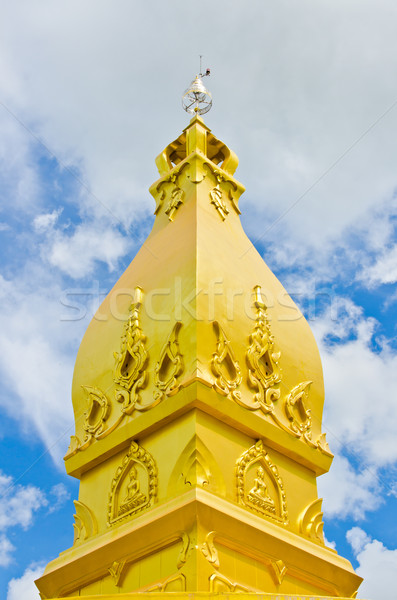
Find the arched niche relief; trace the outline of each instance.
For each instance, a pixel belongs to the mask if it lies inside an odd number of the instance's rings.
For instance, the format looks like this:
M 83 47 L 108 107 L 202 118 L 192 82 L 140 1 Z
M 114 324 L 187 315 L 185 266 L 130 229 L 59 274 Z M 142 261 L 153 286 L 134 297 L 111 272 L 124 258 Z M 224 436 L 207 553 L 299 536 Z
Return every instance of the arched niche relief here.
M 261 514 L 263 516 L 283 524 L 288 524 L 288 516 L 285 491 L 284 486 L 276 465 L 272 461 L 261 440 L 260 440 L 240 456 L 236 464 L 236 477 L 237 499 L 238 503 L 249 509 Z
M 111 490 L 109 498 L 108 513 L 108 525 L 111 525 L 121 520 L 132 516 L 150 507 L 156 501 L 158 484 L 157 475 L 157 467 L 152 456 L 143 448 L 133 441 L 129 450 L 124 457 L 121 464 L 117 469 L 111 485 Z

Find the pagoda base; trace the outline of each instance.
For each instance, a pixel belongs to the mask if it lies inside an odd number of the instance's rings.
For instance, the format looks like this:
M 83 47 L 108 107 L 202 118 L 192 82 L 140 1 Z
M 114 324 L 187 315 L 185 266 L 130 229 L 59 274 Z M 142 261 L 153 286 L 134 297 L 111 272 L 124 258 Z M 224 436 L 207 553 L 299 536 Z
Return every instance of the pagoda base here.
M 231 600 L 232 595 L 238 595 L 238 600 L 352 600 L 350 599 L 332 596 L 319 596 L 294 594 L 260 593 L 261 594 L 233 592 L 231 593 L 207 592 L 187 592 L 183 593 L 173 592 L 163 592 L 159 593 L 149 592 L 134 592 L 136 593 L 87 596 L 83 597 L 87 600 L 142 600 L 143 595 L 148 600 L 167 600 L 167 598 L 174 600 Z M 72 596 L 68 600 L 80 600 L 82 596 Z M 49 600 L 64 600 L 60 598 Z
M 362 580 L 353 570 L 349 562 L 321 544 L 316 544 L 240 507 L 197 487 L 172 502 L 157 507 L 114 531 L 110 531 L 64 553 L 47 566 L 45 573 L 36 583 L 43 599 L 84 597 L 104 600 L 141 598 L 144 592 L 156 599 L 170 593 L 173 598 L 207 598 L 238 593 L 250 599 L 259 598 L 334 598 L 354 597 Z

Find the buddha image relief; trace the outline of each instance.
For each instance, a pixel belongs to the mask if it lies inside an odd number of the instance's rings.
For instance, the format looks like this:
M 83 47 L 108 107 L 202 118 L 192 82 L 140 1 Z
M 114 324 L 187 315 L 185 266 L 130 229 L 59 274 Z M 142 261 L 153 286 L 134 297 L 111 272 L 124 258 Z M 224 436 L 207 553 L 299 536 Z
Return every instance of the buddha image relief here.
M 143 478 L 142 473 L 138 474 L 138 471 L 142 471 L 135 462 L 131 466 L 126 478 L 126 486 L 122 486 L 120 492 L 120 503 L 118 507 L 118 516 L 128 513 L 141 506 L 147 502 L 147 495 L 141 491 L 141 481 L 142 479 L 145 488 L 147 488 L 147 481 L 143 481 L 148 477 Z
M 247 479 L 248 489 L 250 486 L 250 475 L 254 473 L 255 475 L 252 486 L 247 495 L 247 501 L 264 511 L 276 514 L 276 504 L 277 498 L 273 484 L 266 475 L 265 469 L 261 464 L 253 465 L 253 466 L 247 474 Z
M 132 442 L 129 452 L 124 457 L 122 463 L 117 469 L 112 482 L 108 510 L 108 524 L 110 525 L 120 520 L 133 515 L 149 507 L 155 502 L 157 494 L 157 469 L 153 459 L 150 454 L 136 443 Z
M 236 464 L 236 476 L 237 498 L 238 503 L 252 510 L 272 519 L 286 524 L 288 521 L 288 517 L 285 492 L 283 482 L 279 474 L 278 469 L 267 452 L 261 440 L 260 440 L 241 455 Z

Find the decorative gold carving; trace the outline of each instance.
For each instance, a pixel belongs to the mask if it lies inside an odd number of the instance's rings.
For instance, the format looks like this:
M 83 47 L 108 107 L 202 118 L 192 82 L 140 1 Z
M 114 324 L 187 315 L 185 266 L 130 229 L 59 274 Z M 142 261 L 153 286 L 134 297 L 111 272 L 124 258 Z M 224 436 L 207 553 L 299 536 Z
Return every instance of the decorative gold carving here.
M 140 324 L 140 310 L 142 303 L 143 290 L 139 287 L 135 288 L 135 301 L 131 304 L 129 317 L 124 326 L 124 331 L 121 340 L 120 353 L 114 352 L 116 363 L 114 370 L 114 381 L 121 388 L 116 390 L 116 400 L 123 403 L 121 411 L 125 414 L 131 414 L 135 409 L 140 410 L 147 410 L 150 406 L 142 406 L 139 391 L 146 385 L 146 368 L 148 360 L 148 355 L 145 345 L 146 338 L 143 334 Z
M 76 514 L 74 514 L 75 523 L 73 524 L 74 530 L 74 545 L 80 544 L 97 533 L 97 523 L 94 515 L 87 505 L 79 501 L 75 500 L 74 503 Z
M 285 400 L 285 408 L 286 414 L 290 422 L 291 429 L 301 435 L 309 434 L 311 429 L 312 420 L 311 419 L 311 410 L 307 408 L 305 401 L 308 397 L 309 388 L 312 382 L 310 381 L 306 381 L 295 386 Z
M 243 405 L 251 410 L 261 409 L 265 414 L 272 413 L 274 409 L 274 402 L 280 398 L 280 391 L 272 387 L 281 381 L 281 370 L 278 363 L 281 353 L 274 351 L 274 337 L 271 332 L 269 318 L 267 314 L 266 307 L 261 294 L 261 287 L 258 285 L 254 287 L 256 315 L 254 330 L 249 339 L 250 343 L 246 356 L 248 367 L 248 383 L 256 392 L 253 403 L 248 404 L 244 402 Z
M 156 388 L 155 395 L 155 401 L 160 402 L 166 396 L 171 396 L 178 392 L 180 386 L 177 381 L 178 377 L 182 374 L 184 368 L 182 356 L 179 351 L 178 336 L 182 323 L 176 322 L 170 335 L 166 343 L 161 352 L 160 358 L 155 367 L 155 384 Z
M 183 204 L 185 192 L 178 186 L 178 179 L 184 168 L 188 166 L 188 163 L 184 163 L 181 168 L 175 169 L 160 181 L 156 188 L 156 192 L 160 193 L 155 212 L 157 215 L 167 195 L 164 189 L 160 189 L 167 184 L 173 184 L 173 187 L 170 193 L 170 197 L 167 205 L 165 211 L 170 221 L 173 221 L 176 212 L 181 204 Z
M 211 531 L 206 535 L 206 539 L 201 546 L 201 551 L 204 556 L 214 567 L 218 569 L 220 565 L 218 552 L 214 544 L 215 531 Z
M 324 524 L 322 520 L 323 512 L 321 511 L 322 499 L 317 499 L 308 505 L 299 518 L 299 527 L 300 533 L 317 543 L 324 544 L 323 526 Z
M 270 569 L 276 583 L 280 585 L 282 582 L 287 572 L 287 569 L 284 563 L 281 559 L 275 561 L 271 561 L 270 565 Z
M 237 189 L 235 182 L 227 177 L 227 175 L 218 169 L 216 169 L 209 163 L 204 163 L 204 167 L 207 167 L 208 169 L 213 175 L 216 181 L 216 185 L 210 192 L 210 199 L 212 203 L 218 211 L 223 221 L 229 213 L 229 210 L 223 200 L 223 194 L 220 185 L 223 182 L 230 185 L 228 196 L 229 199 L 233 208 L 237 214 L 241 214 L 233 194 Z
M 70 458 L 72 456 L 77 453 L 81 444 L 80 440 L 76 435 L 72 435 L 71 437 L 70 435 L 70 443 L 64 459 Z
M 275 409 L 275 402 L 281 398 L 281 393 L 278 385 L 281 381 L 282 372 L 279 363 L 281 352 L 275 350 L 274 337 L 272 333 L 265 303 L 263 299 L 260 285 L 255 285 L 254 290 L 254 305 L 256 309 L 256 316 L 254 329 L 249 338 L 250 344 L 246 354 L 248 369 L 248 384 L 256 392 L 252 400 L 247 401 L 242 395 L 234 399 L 242 406 L 250 410 L 261 410 L 265 415 L 269 415 L 280 428 L 297 438 L 302 438 L 311 448 L 317 448 L 324 453 L 332 456 L 327 446 L 324 438 L 320 436 L 317 442 L 313 442 L 311 428 L 312 424 L 311 411 L 307 404 L 311 381 L 304 381 L 295 386 L 283 401 L 285 415 L 282 419 Z
M 179 575 L 175 575 L 167 579 L 161 587 L 161 591 L 176 592 L 181 591 L 186 591 L 186 576 L 182 573 L 177 574 Z
M 164 591 L 173 592 L 179 592 L 186 591 L 186 577 L 182 572 L 177 574 L 173 575 L 164 581 L 146 588 L 140 591 L 147 592 L 166 592 Z
M 121 560 L 123 561 L 114 561 L 112 565 L 108 570 L 108 571 L 112 577 L 116 586 L 117 587 L 118 587 L 126 565 L 126 560 Z
M 211 363 L 211 367 L 213 374 L 217 377 L 214 383 L 214 387 L 221 395 L 228 396 L 239 402 L 241 395 L 236 389 L 240 384 L 242 379 L 240 367 L 234 355 L 231 345 L 219 323 L 214 320 L 213 325 L 217 340 L 216 351 L 213 355 Z
M 180 187 L 175 187 L 171 193 L 171 197 L 168 204 L 167 208 L 165 209 L 165 213 L 167 214 L 170 221 L 173 221 L 174 215 L 180 204 L 183 204 L 184 192 Z
M 288 517 L 286 500 L 286 496 L 283 483 L 277 468 L 273 463 L 269 455 L 264 448 L 263 442 L 260 440 L 246 451 L 242 455 L 236 463 L 236 475 L 237 501 L 244 506 L 280 523 L 284 524 L 288 524 Z
M 232 581 L 223 575 L 219 573 L 213 573 L 209 578 L 209 591 L 212 592 L 222 593 L 227 592 L 251 592 L 255 590 L 250 589 Z
M 181 532 L 180 535 L 182 542 L 182 547 L 178 557 L 177 564 L 177 568 L 179 569 L 186 563 L 188 550 L 190 545 L 190 540 L 189 535 L 185 532 Z
M 323 453 L 328 456 L 333 457 L 333 455 L 329 447 L 328 443 L 326 439 L 326 433 L 322 433 L 318 438 L 316 444 L 318 449 Z
M 215 207 L 223 220 L 225 220 L 227 215 L 230 213 L 225 203 L 222 198 L 222 190 L 219 188 L 219 183 L 209 192 L 210 196 L 211 202 Z
M 129 450 L 126 456 L 124 456 L 121 466 L 118 467 L 114 478 L 111 485 L 111 491 L 109 499 L 108 514 L 108 525 L 135 514 L 150 507 L 157 500 L 157 468 L 153 458 L 147 451 L 135 442 L 132 442 Z
M 145 387 L 147 378 L 148 353 L 145 347 L 146 338 L 142 331 L 140 323 L 140 310 L 142 305 L 143 293 L 141 287 L 136 287 L 134 301 L 131 305 L 128 319 L 124 326 L 121 342 L 120 352 L 113 352 L 116 361 L 113 376 L 116 385 L 115 396 L 116 400 L 122 403 L 121 414 L 109 427 L 105 427 L 105 423 L 108 418 L 111 407 L 111 403 L 104 392 L 97 388 L 88 386 L 82 386 L 88 396 L 89 405 L 85 415 L 85 421 L 83 427 L 86 432 L 83 444 L 75 435 L 71 439 L 71 445 L 65 458 L 69 458 L 79 450 L 84 450 L 89 446 L 93 438 L 98 440 L 107 436 L 116 429 L 125 416 L 132 414 L 134 410 L 145 411 L 155 406 L 162 399 L 156 396 L 149 404 L 143 404 L 139 391 Z
M 85 413 L 85 420 L 83 428 L 86 432 L 85 440 L 89 440 L 92 436 L 96 437 L 101 434 L 104 429 L 106 421 L 109 415 L 110 409 L 110 404 L 108 399 L 102 391 L 95 387 L 86 386 L 82 386 L 88 397 L 88 408 Z
M 226 491 L 222 474 L 217 462 L 199 436 L 194 435 L 184 449 L 178 459 L 172 472 L 168 487 L 168 493 L 171 494 L 184 492 L 192 487 L 199 486 L 214 492 L 222 494 Z

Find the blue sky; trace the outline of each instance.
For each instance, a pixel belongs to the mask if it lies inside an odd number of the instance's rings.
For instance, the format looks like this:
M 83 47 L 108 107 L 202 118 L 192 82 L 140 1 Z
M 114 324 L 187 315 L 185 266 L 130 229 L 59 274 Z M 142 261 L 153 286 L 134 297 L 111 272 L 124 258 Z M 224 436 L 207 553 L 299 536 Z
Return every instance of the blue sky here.
M 326 538 L 351 560 L 365 580 L 358 597 L 385 600 L 391 597 L 396 566 L 397 440 L 396 224 L 397 220 L 397 6 L 390 0 L 323 0 L 202 1 L 198 7 L 182 1 L 140 3 L 129 0 L 65 0 L 10 3 L 0 0 L 0 368 L 2 383 L 0 394 L 0 600 L 38 600 L 31 583 L 50 559 L 72 544 L 73 501 L 78 495 L 77 482 L 65 475 L 62 458 L 73 430 L 70 384 L 77 347 L 97 305 L 124 270 L 152 227 L 154 203 L 147 189 L 156 178 L 155 156 L 186 127 L 188 120 L 180 105 L 180 97 L 197 70 L 199 53 L 213 72 L 206 82 L 214 97 L 214 107 L 205 119 L 209 127 L 239 155 L 240 163 L 236 176 L 247 187 L 240 203 L 244 227 L 263 257 L 307 315 L 317 339 L 323 362 L 326 390 L 324 429 L 335 458 L 330 474 L 319 478 L 319 494 L 324 497 Z

